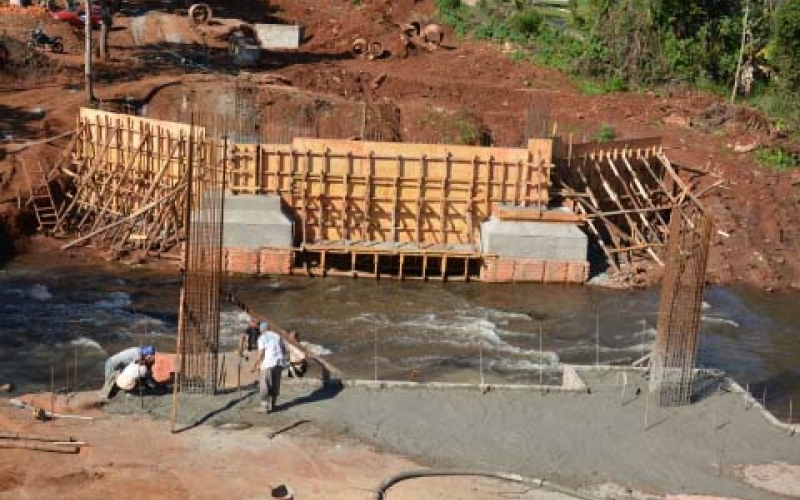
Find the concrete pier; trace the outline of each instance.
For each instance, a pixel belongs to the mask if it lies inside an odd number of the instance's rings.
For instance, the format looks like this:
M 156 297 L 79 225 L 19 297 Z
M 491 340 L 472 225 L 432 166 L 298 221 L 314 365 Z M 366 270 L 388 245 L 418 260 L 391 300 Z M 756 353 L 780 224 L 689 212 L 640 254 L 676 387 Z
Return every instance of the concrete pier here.
M 286 274 L 290 273 L 291 253 L 293 242 L 293 222 L 282 210 L 280 197 L 276 195 L 229 195 L 225 197 L 224 216 L 223 246 L 225 250 L 225 270 L 230 273 L 249 274 Z
M 481 280 L 492 282 L 534 282 L 583 283 L 588 277 L 588 237 L 572 222 L 546 222 L 519 220 L 503 220 L 493 217 L 481 225 L 481 250 L 484 256 L 484 264 L 481 269 Z

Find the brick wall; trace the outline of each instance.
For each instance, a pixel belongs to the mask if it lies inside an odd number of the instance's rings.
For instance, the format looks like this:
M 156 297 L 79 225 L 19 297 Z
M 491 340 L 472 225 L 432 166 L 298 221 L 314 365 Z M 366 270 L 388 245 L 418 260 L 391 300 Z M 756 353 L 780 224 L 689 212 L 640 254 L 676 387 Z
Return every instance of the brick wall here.
M 236 248 L 225 248 L 224 261 L 224 272 L 235 274 L 256 275 L 277 275 L 290 274 L 291 270 L 291 251 L 287 249 L 266 249 Z
M 237 248 L 225 248 L 224 271 L 228 273 L 237 274 L 255 275 L 259 273 L 259 249 Z
M 259 260 L 259 270 L 260 274 L 277 275 L 283 275 L 290 274 L 291 270 L 291 251 L 279 249 L 261 249 Z
M 582 284 L 588 279 L 589 264 L 584 261 L 548 261 L 518 258 L 495 258 L 487 257 L 481 270 L 480 278 L 482 281 L 499 283 L 510 282 L 564 283 Z

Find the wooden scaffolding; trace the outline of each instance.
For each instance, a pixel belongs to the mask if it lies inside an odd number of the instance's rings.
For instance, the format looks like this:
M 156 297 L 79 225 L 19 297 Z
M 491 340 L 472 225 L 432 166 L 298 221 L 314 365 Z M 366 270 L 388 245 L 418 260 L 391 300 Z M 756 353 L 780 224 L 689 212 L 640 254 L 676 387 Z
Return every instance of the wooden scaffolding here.
M 585 215 L 587 231 L 604 254 L 609 265 L 615 271 L 630 270 L 636 258 L 645 258 L 663 266 L 665 249 L 669 235 L 670 215 L 675 208 L 700 204 L 692 194 L 693 184 L 680 176 L 678 169 L 669 161 L 658 138 L 599 143 L 569 144 L 558 141 L 555 147 L 554 192 L 568 201 L 578 214 Z M 691 175 L 702 175 L 706 173 L 691 169 Z
M 240 143 L 217 133 L 212 138 L 203 127 L 92 110 L 82 109 L 66 172 L 72 177 L 74 189 L 60 209 L 55 229 L 77 235 L 65 248 L 84 243 L 115 251 L 136 250 L 163 253 L 183 242 L 187 163 L 190 155 L 222 162 L 228 194 L 274 194 L 280 196 L 283 208 L 294 221 L 294 252 L 317 252 L 321 259 L 357 248 L 359 255 L 380 262 L 404 250 L 440 261 L 444 255 L 468 255 L 467 268 L 471 259 L 480 259 L 480 223 L 509 211 L 546 213 L 547 207 L 568 206 L 576 213 L 568 222 L 582 225 L 614 271 L 628 272 L 641 257 L 663 265 L 671 213 L 675 208 L 697 203 L 692 177 L 705 172 L 675 166 L 669 161 L 658 139 L 573 144 L 557 139 L 532 139 L 524 148 L 507 148 L 295 138 L 287 144 Z

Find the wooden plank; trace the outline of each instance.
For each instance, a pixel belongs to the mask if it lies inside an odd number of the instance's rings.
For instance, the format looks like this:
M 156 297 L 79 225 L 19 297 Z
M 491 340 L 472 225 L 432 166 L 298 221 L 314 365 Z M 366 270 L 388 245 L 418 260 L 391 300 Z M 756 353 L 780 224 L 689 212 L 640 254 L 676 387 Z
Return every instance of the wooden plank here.
M 641 208 L 637 202 L 636 197 L 633 195 L 624 179 L 620 174 L 612 158 L 608 156 L 607 162 L 613 173 L 619 181 L 623 189 L 630 198 L 636 209 Z M 651 233 L 657 236 L 657 232 L 651 226 L 641 210 L 636 212 L 636 214 L 644 226 L 649 229 Z M 664 263 L 650 247 L 647 250 L 653 260 L 663 267 Z M 647 239 L 641 231 L 638 231 L 642 237 L 642 241 L 646 243 Z M 660 239 L 657 239 L 658 243 L 662 243 Z
M 155 201 L 141 208 L 127 217 L 116 221 L 108 225 L 98 229 L 71 242 L 61 246 L 62 251 L 86 241 L 103 232 L 107 231 L 127 222 L 133 220 L 154 207 L 160 205 L 169 201 L 179 193 L 187 185 L 183 184 L 173 189 L 173 191 L 164 198 Z

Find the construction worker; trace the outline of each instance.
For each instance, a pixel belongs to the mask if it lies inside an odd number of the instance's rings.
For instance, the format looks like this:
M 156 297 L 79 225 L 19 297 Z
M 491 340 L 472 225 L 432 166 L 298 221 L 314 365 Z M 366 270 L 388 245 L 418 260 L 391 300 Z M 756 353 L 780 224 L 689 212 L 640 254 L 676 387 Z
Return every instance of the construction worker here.
M 148 345 L 140 347 L 133 347 L 122 351 L 109 358 L 105 364 L 105 382 L 101 392 L 101 396 L 107 398 L 111 397 L 116 387 L 131 391 L 140 379 L 145 379 L 148 386 L 156 387 L 150 376 L 150 370 L 155 360 L 155 347 Z
M 248 323 L 247 327 L 240 337 L 238 352 L 240 356 L 248 358 L 248 352 L 257 350 L 257 342 L 260 332 L 257 321 L 251 318 Z
M 127 391 L 133 391 L 141 382 L 150 389 L 155 388 L 155 385 L 150 376 L 150 371 L 147 360 L 142 359 L 133 362 L 129 364 L 123 369 L 119 373 L 116 377 L 115 383 L 118 388 Z
M 152 363 L 155 358 L 155 348 L 149 344 L 141 347 L 132 347 L 119 352 L 113 356 L 109 357 L 105 364 L 105 371 L 104 376 L 107 381 L 113 371 L 124 368 L 134 361 L 142 360 L 146 360 Z
M 285 347 L 280 335 L 270 330 L 267 321 L 259 324 L 260 335 L 257 341 L 258 352 L 252 368 L 252 372 L 259 371 L 260 411 L 269 413 L 275 410 L 280 390 L 280 385 L 285 356 Z

